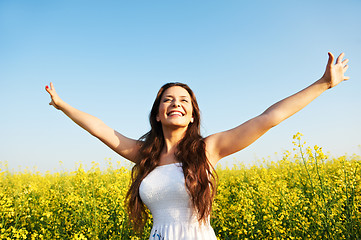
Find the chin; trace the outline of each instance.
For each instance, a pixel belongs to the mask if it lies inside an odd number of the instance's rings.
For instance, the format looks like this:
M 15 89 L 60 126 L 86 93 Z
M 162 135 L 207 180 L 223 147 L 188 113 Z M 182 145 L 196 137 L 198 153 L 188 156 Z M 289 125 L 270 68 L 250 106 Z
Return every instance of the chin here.
M 183 128 L 188 127 L 189 123 L 163 123 L 165 124 L 161 124 L 168 127 L 179 128 Z

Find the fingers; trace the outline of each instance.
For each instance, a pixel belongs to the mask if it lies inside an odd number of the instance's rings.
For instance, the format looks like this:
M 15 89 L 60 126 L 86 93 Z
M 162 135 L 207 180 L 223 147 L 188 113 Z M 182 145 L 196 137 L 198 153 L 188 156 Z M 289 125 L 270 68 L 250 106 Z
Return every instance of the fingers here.
M 51 100 L 52 101 L 48 104 L 51 105 L 57 109 L 59 110 L 60 109 L 58 105 L 56 104 L 60 101 L 61 101 L 56 92 L 54 86 L 52 82 L 50 82 L 50 87 L 48 86 L 45 87 L 46 91 L 50 94 Z
M 49 104 L 50 105 L 56 106 L 55 105 L 53 101 L 53 99 L 56 94 L 54 87 L 51 81 L 50 84 L 50 88 L 47 84 L 45 88 L 46 90 L 49 94 L 52 100 Z
M 52 82 L 50 82 L 50 85 L 51 89 L 55 91 L 55 89 Z
M 342 61 L 342 65 L 344 69 L 345 72 L 348 68 L 348 65 L 347 64 L 349 60 L 350 59 L 344 59 L 346 60 Z
M 343 69 L 344 74 L 347 70 L 349 66 L 347 64 Z
M 349 67 L 350 66 L 346 64 L 349 62 L 349 59 L 346 59 L 341 62 L 341 63 L 343 67 L 343 72 L 345 73 Z M 344 80 L 349 80 L 350 78 L 351 77 L 345 76 L 344 75 Z M 343 52 L 339 57 L 342 55 L 342 57 L 344 56 Z
M 342 61 L 343 58 L 345 54 L 343 53 L 342 53 L 337 57 L 335 65 L 336 64 L 342 64 L 342 65 L 345 69 L 347 65 L 348 68 L 347 64 L 349 60 L 350 59 L 346 59 Z M 330 52 L 328 52 L 329 57 L 328 61 L 328 65 L 331 65 L 333 63 L 334 59 L 334 57 L 332 53 Z
M 328 52 L 329 57 L 327 65 L 332 65 L 333 61 L 334 61 L 334 57 L 332 53 L 330 52 Z
M 47 84 L 45 87 L 46 90 L 49 94 L 51 90 L 52 89 L 51 84 L 50 82 L 50 88 Z
M 45 88 L 47 92 L 51 95 L 54 95 L 52 94 L 56 93 L 54 86 L 52 82 L 50 82 L 50 88 L 47 84 Z
M 336 64 L 342 63 L 341 62 L 342 58 L 344 57 L 344 53 L 341 53 L 336 60 Z
M 52 82 L 50 82 L 50 88 L 47 84 L 46 86 L 47 87 L 45 87 L 48 92 L 52 90 L 55 90 Z

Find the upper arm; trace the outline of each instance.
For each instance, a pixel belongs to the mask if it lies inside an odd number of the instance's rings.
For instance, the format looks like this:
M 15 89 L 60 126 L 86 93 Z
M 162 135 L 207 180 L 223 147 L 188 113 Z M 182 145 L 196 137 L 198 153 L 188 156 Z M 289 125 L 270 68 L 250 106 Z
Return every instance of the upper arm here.
M 113 129 L 105 125 L 103 125 L 96 134 L 93 135 L 96 137 L 109 147 L 120 155 L 129 160 L 135 163 L 137 154 L 140 148 L 140 144 L 137 140 L 126 137 Z
M 205 139 L 207 156 L 212 165 L 215 166 L 218 161 L 222 158 L 239 151 L 243 149 L 251 144 L 273 127 L 270 120 L 268 114 L 261 114 L 232 129 L 222 132 L 217 133 L 209 136 Z

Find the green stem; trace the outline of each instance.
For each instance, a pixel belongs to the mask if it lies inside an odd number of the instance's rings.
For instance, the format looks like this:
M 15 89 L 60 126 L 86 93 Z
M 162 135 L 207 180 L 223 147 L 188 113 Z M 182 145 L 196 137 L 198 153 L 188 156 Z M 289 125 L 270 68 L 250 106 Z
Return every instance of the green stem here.
M 301 157 L 303 161 L 306 171 L 308 175 L 309 180 L 311 185 L 312 193 L 312 195 L 315 195 L 315 193 L 311 177 L 307 167 L 306 161 L 304 157 L 304 153 L 303 153 L 300 143 L 300 139 L 299 142 L 299 147 L 301 155 Z
M 324 219 L 324 222 L 326 226 L 326 231 L 329 238 L 331 237 L 333 239 L 329 232 L 328 220 L 329 216 L 327 203 L 325 198 L 324 196 L 324 192 L 323 181 L 319 173 L 318 163 L 317 158 L 317 154 L 315 151 L 314 159 L 315 157 L 316 170 L 317 176 L 318 176 L 321 188 L 321 196 L 324 203 L 324 204 L 326 211 L 325 210 L 326 215 L 326 219 Z

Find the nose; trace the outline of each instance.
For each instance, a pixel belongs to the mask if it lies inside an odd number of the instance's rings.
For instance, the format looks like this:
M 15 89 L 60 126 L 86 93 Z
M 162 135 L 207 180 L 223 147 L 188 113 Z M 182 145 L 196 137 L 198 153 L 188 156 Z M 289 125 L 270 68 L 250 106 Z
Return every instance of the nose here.
M 173 105 L 175 107 L 180 107 L 181 106 L 179 101 L 178 100 L 174 100 Z

